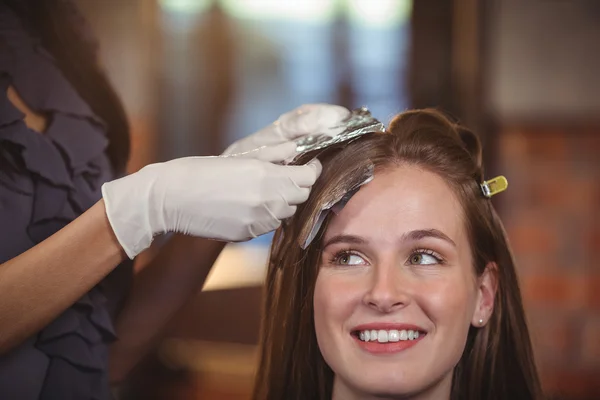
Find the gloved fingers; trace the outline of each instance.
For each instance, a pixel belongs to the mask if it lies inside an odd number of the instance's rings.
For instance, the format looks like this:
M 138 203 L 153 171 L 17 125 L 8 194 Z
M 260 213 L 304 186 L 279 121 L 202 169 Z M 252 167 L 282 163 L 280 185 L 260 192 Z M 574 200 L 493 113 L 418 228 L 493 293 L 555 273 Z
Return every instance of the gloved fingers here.
M 283 135 L 280 129 L 279 125 L 280 124 L 276 121 L 271 124 L 261 129 L 252 135 L 248 136 L 248 140 L 251 140 L 257 147 L 262 146 L 270 146 L 280 144 L 289 141 L 289 138 Z
M 266 210 L 271 216 L 279 221 L 283 219 L 291 217 L 295 213 L 297 209 L 297 205 L 291 205 L 287 203 L 287 199 L 283 199 L 282 195 L 282 201 L 278 201 L 268 202 L 265 206 Z
M 281 220 L 275 217 L 271 211 L 265 206 L 265 208 L 271 217 L 265 220 L 264 219 L 248 225 L 247 229 L 249 238 L 255 238 L 264 234 L 266 234 L 275 230 L 281 225 Z
M 223 153 L 223 155 L 228 155 L 248 152 L 263 146 L 273 146 L 310 135 L 323 134 L 334 136 L 344 129 L 340 124 L 350 113 L 348 109 L 341 106 L 323 103 L 306 104 L 296 108 L 281 115 L 276 121 L 254 133 L 250 135 L 238 140 L 229 146 Z
M 280 128 L 279 122 L 275 120 L 275 122 L 250 135 L 238 140 L 228 147 L 223 154 L 227 155 L 250 152 L 265 146 L 274 146 L 290 142 L 294 138 L 307 135 L 305 133 L 294 135 L 285 135 Z
M 244 157 L 253 158 L 263 161 L 270 162 L 274 163 L 283 161 L 293 157 L 297 154 L 296 149 L 296 143 L 288 141 L 277 145 L 271 146 L 264 146 L 240 155 Z
M 305 104 L 295 109 L 280 116 L 278 120 L 272 125 L 277 126 L 279 135 L 290 140 L 305 136 L 319 134 L 326 134 L 332 136 L 340 133 L 344 128 L 339 127 L 340 123 L 350 114 L 350 110 L 342 106 L 324 103 L 318 103 L 314 104 Z
M 322 165 L 318 159 L 314 159 L 305 165 L 297 166 L 285 166 L 287 175 L 297 186 L 305 188 L 309 188 L 314 184 L 321 173 L 322 169 Z
M 287 204 L 292 205 L 296 205 L 304 203 L 308 198 L 310 194 L 310 189 L 305 187 L 301 187 L 297 186 L 294 182 L 290 180 L 289 188 L 282 194 L 282 196 Z
M 281 220 L 286 219 L 293 216 L 297 210 L 297 206 L 293 205 L 282 208 L 280 211 L 280 218 Z
M 290 127 L 287 120 L 291 117 L 305 113 L 294 110 L 282 115 L 279 119 L 268 126 L 263 128 L 250 136 L 255 144 L 266 145 L 274 145 L 297 139 L 314 134 L 320 133 L 313 131 L 316 127 L 315 123 L 303 121 L 295 124 L 296 126 Z
M 262 129 L 257 132 L 236 141 L 229 146 L 223 153 L 223 155 L 230 155 L 250 152 L 264 146 L 273 146 L 290 141 L 276 131 L 276 127 L 270 125 Z

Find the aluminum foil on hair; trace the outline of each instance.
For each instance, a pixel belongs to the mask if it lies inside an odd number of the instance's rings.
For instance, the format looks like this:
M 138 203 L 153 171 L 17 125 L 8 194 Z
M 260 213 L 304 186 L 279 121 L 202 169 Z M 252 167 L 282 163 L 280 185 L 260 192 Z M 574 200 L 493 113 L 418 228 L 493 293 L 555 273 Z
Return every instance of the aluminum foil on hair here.
M 297 147 L 297 154 L 293 157 L 285 161 L 284 164 L 291 165 L 303 164 L 318 156 L 320 152 L 332 146 L 348 142 L 361 136 L 368 133 L 385 132 L 385 127 L 381 122 L 374 118 L 366 107 L 362 107 L 351 111 L 347 118 L 341 121 L 339 125 L 328 129 L 331 131 L 339 130 L 340 132 L 334 136 L 325 133 L 317 132 L 312 135 L 302 137 L 295 140 Z M 312 157 L 303 157 L 310 153 Z
M 353 181 L 349 183 L 349 187 L 340 188 L 336 188 L 336 191 L 332 199 L 323 205 L 318 213 L 306 238 L 301 245 L 301 249 L 306 249 L 312 242 L 317 235 L 330 211 L 337 215 L 338 215 L 354 194 L 356 194 L 362 186 L 372 181 L 374 174 L 374 164 L 369 164 L 361 172 Z

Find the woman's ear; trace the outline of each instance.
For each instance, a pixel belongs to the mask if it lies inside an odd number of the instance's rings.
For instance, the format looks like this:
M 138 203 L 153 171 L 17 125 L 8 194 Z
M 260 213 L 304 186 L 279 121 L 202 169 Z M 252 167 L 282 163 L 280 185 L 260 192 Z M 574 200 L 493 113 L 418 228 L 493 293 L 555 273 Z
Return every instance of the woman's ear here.
M 483 327 L 487 322 L 492 314 L 494 307 L 495 297 L 497 289 L 498 279 L 498 266 L 494 261 L 487 264 L 484 272 L 478 279 L 476 306 L 471 323 L 476 327 Z

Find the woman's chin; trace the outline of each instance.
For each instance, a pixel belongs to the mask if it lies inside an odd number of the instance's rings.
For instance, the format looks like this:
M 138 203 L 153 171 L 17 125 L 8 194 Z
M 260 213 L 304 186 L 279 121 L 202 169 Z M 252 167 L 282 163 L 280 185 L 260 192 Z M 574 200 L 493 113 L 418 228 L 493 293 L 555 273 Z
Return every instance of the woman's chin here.
M 420 385 L 421 378 L 412 374 L 399 371 L 394 371 L 382 370 L 378 368 L 371 368 L 367 371 L 362 369 L 351 374 L 345 382 L 351 382 L 350 386 L 344 383 L 342 378 L 339 383 L 354 392 L 379 398 L 398 397 L 408 396 L 412 393 L 418 393 L 420 388 L 428 385 Z

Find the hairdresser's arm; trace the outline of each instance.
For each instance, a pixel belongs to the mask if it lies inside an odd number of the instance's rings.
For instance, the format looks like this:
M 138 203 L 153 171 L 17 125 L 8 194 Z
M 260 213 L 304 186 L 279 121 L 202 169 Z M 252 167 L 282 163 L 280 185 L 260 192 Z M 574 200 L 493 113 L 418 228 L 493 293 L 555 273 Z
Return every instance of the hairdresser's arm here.
M 219 242 L 193 238 L 209 238 L 222 241 L 244 241 L 276 229 L 283 219 L 294 215 L 297 205 L 305 201 L 320 172 L 320 163 L 316 161 L 304 166 L 285 166 L 274 164 L 297 153 L 295 143 L 287 142 L 282 144 L 226 157 L 193 157 L 171 161 L 162 165 L 146 167 L 138 172 L 139 177 L 127 177 L 105 184 L 103 190 L 107 214 L 117 238 L 128 255 L 135 256 L 140 250 L 148 247 L 152 239 L 151 233 L 164 232 L 182 233 L 193 237 L 175 237 L 147 267 L 143 269 L 117 322 L 117 333 L 120 339 L 111 347 L 111 381 L 116 382 L 122 379 L 158 338 L 165 324 L 193 293 L 200 289 L 213 263 L 224 246 Z M 140 202 L 140 197 L 148 200 Z
M 174 314 L 185 304 L 187 300 L 201 289 L 212 265 L 224 247 L 224 243 L 178 235 L 165 245 L 159 255 L 136 276 L 134 287 L 126 305 L 119 317 L 117 324 L 118 341 L 112 344 L 110 362 L 110 377 L 113 382 L 121 381 L 145 353 L 150 350 L 160 337 L 164 327 Z M 350 113 L 346 108 L 330 105 L 305 105 L 280 116 L 278 121 L 247 137 L 236 142 L 225 151 L 225 155 L 245 153 L 253 149 L 269 145 L 291 145 L 288 151 L 272 151 L 267 158 L 272 161 L 284 160 L 295 153 L 295 145 L 289 141 L 297 137 L 325 131 L 330 127 L 338 125 L 339 121 Z M 240 186 L 236 185 L 232 194 L 238 198 Z M 247 172 L 245 180 L 252 178 L 252 171 Z M 225 192 L 229 191 L 225 186 L 221 188 Z M 256 156 L 266 158 L 257 152 Z M 223 185 L 226 183 L 220 178 Z
M 195 294 L 201 289 L 210 270 L 225 244 L 221 242 L 178 235 L 170 240 L 156 257 L 136 275 L 133 288 L 126 305 L 120 314 L 116 327 L 119 339 L 111 346 L 110 363 L 110 378 L 112 382 L 120 382 L 140 359 L 156 344 L 166 324 L 179 309 Z
M 103 200 L 47 240 L 0 266 L 0 352 L 5 352 L 40 330 L 100 281 L 124 259 L 124 251 L 131 259 L 148 247 L 154 236 L 167 232 L 177 232 L 192 236 L 231 241 L 242 241 L 272 231 L 284 219 L 294 214 L 297 204 L 304 202 L 320 171 L 320 164 L 288 167 L 272 164 L 270 159 L 284 159 L 296 150 L 294 144 L 279 146 L 269 147 L 243 156 L 221 157 L 190 157 L 148 166 L 136 173 L 103 185 Z M 213 255 L 206 257 L 211 265 L 218 252 L 205 247 Z M 177 263 L 175 255 L 167 257 L 167 267 Z M 145 289 L 156 292 L 146 283 L 141 283 Z M 158 278 L 154 284 L 165 285 Z
M 272 164 L 296 153 L 291 139 L 335 126 L 346 112 L 338 106 L 308 105 L 283 115 L 280 121 L 236 143 L 225 152 L 231 157 L 189 157 L 147 167 L 136 173 L 104 185 L 102 200 L 70 224 L 40 244 L 0 266 L 0 353 L 5 352 L 40 330 L 111 272 L 124 258 L 124 251 L 131 259 L 149 246 L 154 236 L 166 232 L 178 232 L 192 236 L 234 241 L 246 240 L 275 229 L 283 219 L 293 215 L 296 205 L 306 200 L 309 190 L 320 173 L 318 161 L 307 166 L 285 167 Z M 156 310 L 161 312 L 150 323 L 158 329 L 191 293 L 199 288 L 222 247 L 221 243 L 197 239 L 178 238 L 166 248 L 164 253 L 141 275 L 124 316 Z M 141 346 L 132 346 L 128 323 L 123 330 L 123 340 L 117 348 L 144 348 L 155 334 L 151 333 Z M 153 292 L 159 298 L 172 297 L 171 301 L 162 308 L 148 298 Z M 251 148 L 276 144 L 234 157 L 231 153 L 244 153 Z M 138 350 L 123 352 L 137 358 Z M 171 297 L 173 291 L 181 291 L 181 296 Z M 170 272 L 169 268 L 178 269 L 180 273 Z
M 16 257 L 0 265 L 0 354 L 19 344 L 27 338 L 40 330 L 92 288 L 110 272 L 125 258 L 125 254 L 115 237 L 105 214 L 103 201 L 100 201 L 78 218 L 61 230 L 38 245 Z

